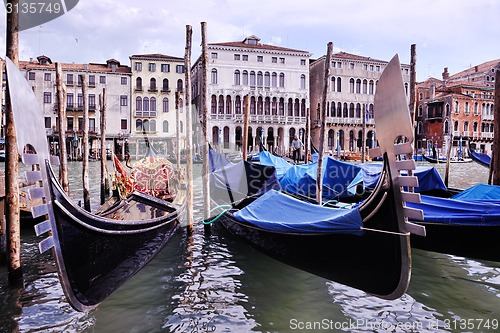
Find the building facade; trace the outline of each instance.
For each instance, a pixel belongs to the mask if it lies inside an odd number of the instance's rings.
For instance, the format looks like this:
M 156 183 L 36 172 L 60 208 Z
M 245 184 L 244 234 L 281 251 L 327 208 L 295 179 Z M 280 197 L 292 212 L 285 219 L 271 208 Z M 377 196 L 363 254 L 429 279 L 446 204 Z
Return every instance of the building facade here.
M 185 114 L 183 109 L 184 101 L 184 82 L 185 76 L 184 59 L 161 54 L 130 55 L 131 67 L 131 96 L 133 103 L 131 117 L 132 127 L 130 143 L 131 155 L 139 157 L 146 153 L 146 137 L 161 154 L 170 155 L 175 152 L 177 143 L 177 108 L 179 112 L 179 120 L 180 144 L 181 148 L 185 148 Z
M 69 158 L 76 159 L 81 158 L 81 153 L 83 129 L 83 110 L 84 106 L 81 75 L 85 76 L 87 85 L 87 104 L 89 112 L 89 136 L 91 155 L 100 154 L 100 120 L 101 116 L 99 100 L 99 96 L 105 91 L 106 101 L 106 146 L 109 151 L 113 149 L 116 154 L 122 154 L 130 129 L 129 118 L 130 108 L 130 80 L 131 74 L 130 67 L 121 65 L 117 60 L 111 59 L 104 64 L 91 63 L 87 64 L 79 64 L 61 63 L 63 85 L 65 93 L 65 108 L 66 116 L 65 123 L 66 142 Z M 52 152 L 57 153 L 59 149 L 59 141 L 58 114 L 56 75 L 56 66 L 48 56 L 40 56 L 35 60 L 18 62 L 20 70 L 25 73 L 26 79 L 34 92 L 42 111 L 45 122 L 45 128 Z
M 209 142 L 223 151 L 240 150 L 243 144 L 244 111 L 249 97 L 249 136 L 246 144 L 250 151 L 258 147 L 260 140 L 268 149 L 282 153 L 287 153 L 294 135 L 303 134 L 306 123 L 306 110 L 309 106 L 309 52 L 260 43 L 260 39 L 255 36 L 250 36 L 239 42 L 233 42 L 208 44 L 208 68 L 207 79 L 208 99 L 207 103 L 209 116 L 207 130 Z M 194 106 L 199 110 L 202 74 L 200 57 L 192 68 L 193 85 L 192 92 Z
M 329 150 L 332 155 L 340 154 L 344 156 L 354 152 L 360 152 L 364 139 L 367 148 L 374 147 L 376 142 L 376 131 L 374 119 L 374 98 L 378 81 L 388 62 L 367 57 L 360 56 L 343 52 L 332 54 L 330 69 L 330 76 L 328 80 L 328 88 L 326 102 L 325 150 Z M 326 55 L 311 63 L 310 69 L 311 131 L 312 142 L 317 146 L 319 142 L 321 115 L 321 104 L 324 85 Z M 402 64 L 402 72 L 406 95 L 409 101 L 410 66 Z
M 416 124 L 416 145 L 418 153 L 432 155 L 446 156 L 448 148 L 450 148 L 450 156 L 455 159 L 467 156 L 467 148 L 484 153 L 491 153 L 493 144 L 494 96 L 494 87 L 479 80 L 469 81 L 447 80 L 447 70 L 445 69 L 442 80 L 431 78 L 417 85 L 417 111 L 415 116 Z

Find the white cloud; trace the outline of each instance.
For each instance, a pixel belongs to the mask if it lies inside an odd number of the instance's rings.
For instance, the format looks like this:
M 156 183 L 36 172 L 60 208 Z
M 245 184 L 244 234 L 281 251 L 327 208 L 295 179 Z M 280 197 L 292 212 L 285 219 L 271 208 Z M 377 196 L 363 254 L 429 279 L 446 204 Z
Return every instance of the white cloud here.
M 37 56 L 41 53 L 48 55 L 55 61 L 74 62 L 102 62 L 113 57 L 126 64 L 130 55 L 140 53 L 163 53 L 180 57 L 184 55 L 185 39 L 185 25 L 193 26 L 193 57 L 198 57 L 200 41 L 200 22 L 207 22 L 208 42 L 237 41 L 253 33 L 261 38 L 261 42 L 309 51 L 316 58 L 326 53 L 326 44 L 332 40 L 335 49 L 380 59 L 389 59 L 398 52 L 402 61 L 409 63 L 410 44 L 417 43 L 417 69 L 420 80 L 430 75 L 440 76 L 443 67 L 449 67 L 452 74 L 469 66 L 500 57 L 500 49 L 495 32 L 500 30 L 500 22 L 495 18 L 500 9 L 500 2 L 493 0 L 403 0 L 312 0 L 307 3 L 279 0 L 268 1 L 220 0 L 187 0 L 180 2 L 153 0 L 140 2 L 129 0 L 82 0 L 72 11 L 53 21 L 20 33 L 20 56 L 26 59 Z M 5 31 L 5 14 L 1 14 L 0 30 Z M 0 48 L 5 54 L 5 46 L 3 42 Z

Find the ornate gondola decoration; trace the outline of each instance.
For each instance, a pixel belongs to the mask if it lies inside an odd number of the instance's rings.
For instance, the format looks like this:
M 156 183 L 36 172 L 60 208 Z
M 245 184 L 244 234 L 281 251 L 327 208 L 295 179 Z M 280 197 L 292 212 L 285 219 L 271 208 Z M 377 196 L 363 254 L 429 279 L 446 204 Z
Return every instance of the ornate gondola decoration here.
M 410 232 L 425 234 L 424 228 L 408 222 L 409 217 L 422 218 L 422 211 L 406 207 L 405 201 L 420 202 L 419 194 L 404 191 L 403 186 L 419 186 L 416 176 L 403 176 L 401 172 L 415 169 L 415 162 L 409 155 L 412 151 L 413 132 L 403 86 L 399 61 L 396 55 L 389 64 L 380 78 L 375 99 L 375 114 L 380 146 L 374 156 L 383 155 L 384 164 L 379 181 L 370 195 L 362 202 L 342 209 L 325 207 L 295 199 L 274 189 L 279 188 L 274 167 L 254 164 L 243 161 L 235 165 L 213 166 L 211 193 L 212 199 L 216 205 L 230 207 L 226 214 L 220 216 L 219 222 L 229 231 L 275 259 L 325 278 L 359 289 L 386 299 L 393 299 L 401 296 L 407 289 L 411 273 Z M 395 121 L 399 126 L 392 126 Z
M 62 287 L 71 305 L 78 311 L 87 311 L 94 308 L 128 279 L 148 263 L 165 245 L 180 225 L 179 219 L 184 210 L 183 190 L 179 190 L 172 202 L 168 202 L 138 191 L 134 191 L 124 199 L 118 201 L 106 209 L 100 211 L 98 215 L 89 213 L 74 204 L 62 189 L 52 170 L 48 146 L 44 131 L 34 130 L 44 128 L 42 113 L 31 89 L 15 65 L 7 58 L 7 72 L 19 150 L 25 164 L 36 165 L 36 171 L 26 172 L 27 181 L 36 183 L 41 186 L 29 190 L 31 200 L 43 199 L 44 204 L 32 208 L 32 217 L 46 216 L 46 220 L 34 227 L 37 235 L 49 235 L 38 244 L 41 252 L 52 249 L 55 257 Z M 30 144 L 37 154 L 22 154 L 25 144 Z

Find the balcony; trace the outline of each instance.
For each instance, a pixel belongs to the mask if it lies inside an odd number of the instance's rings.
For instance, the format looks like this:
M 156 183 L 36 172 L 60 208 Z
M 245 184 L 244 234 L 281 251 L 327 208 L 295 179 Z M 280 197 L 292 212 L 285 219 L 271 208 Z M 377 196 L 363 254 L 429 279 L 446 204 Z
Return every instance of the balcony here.
M 135 111 L 134 113 L 134 117 L 141 118 L 153 118 L 157 116 L 157 111 Z
M 306 121 L 305 117 L 284 116 L 272 115 L 256 115 L 254 114 L 249 116 L 249 123 L 276 124 L 300 124 L 304 125 Z M 237 123 L 244 123 L 244 118 L 243 114 L 210 114 L 210 120 L 222 120 L 229 121 Z

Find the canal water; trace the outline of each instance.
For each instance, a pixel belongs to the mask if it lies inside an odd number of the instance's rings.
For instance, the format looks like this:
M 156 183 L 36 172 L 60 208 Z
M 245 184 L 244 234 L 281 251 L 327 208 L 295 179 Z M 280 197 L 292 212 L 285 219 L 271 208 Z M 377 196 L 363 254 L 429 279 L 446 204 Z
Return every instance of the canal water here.
M 401 298 L 391 301 L 382 300 L 362 292 L 315 276 L 277 262 L 222 232 L 214 232 L 209 236 L 204 235 L 202 225 L 197 222 L 194 234 L 189 238 L 182 229 L 148 265 L 90 313 L 80 313 L 73 310 L 64 297 L 57 274 L 53 258 L 50 253 L 39 254 L 37 245 L 41 238 L 35 236 L 31 228 L 22 230 L 22 261 L 25 287 L 18 289 L 8 288 L 6 266 L 0 267 L 0 332 L 251 332 L 500 332 L 500 264 L 417 250 L 413 250 L 412 278 L 407 293 Z M 451 164 L 450 186 L 464 188 L 480 183 L 487 183 L 489 170 L 475 163 Z M 76 201 L 81 200 L 81 162 L 70 162 L 72 196 Z M 98 197 L 99 163 L 91 163 L 90 182 L 94 199 Z M 197 190 L 195 213 L 197 217 L 201 215 L 201 190 Z M 438 171 L 444 176 L 444 165 L 437 165 Z M 201 189 L 200 179 L 196 179 L 194 188 Z M 93 209 L 97 208 L 97 202 L 92 202 Z

